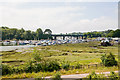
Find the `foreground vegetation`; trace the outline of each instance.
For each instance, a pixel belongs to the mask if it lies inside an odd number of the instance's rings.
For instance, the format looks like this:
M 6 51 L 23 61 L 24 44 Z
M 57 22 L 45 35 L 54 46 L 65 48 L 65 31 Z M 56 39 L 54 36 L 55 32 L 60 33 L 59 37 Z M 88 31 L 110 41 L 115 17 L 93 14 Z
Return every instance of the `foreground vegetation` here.
M 102 80 L 106 79 L 113 80 L 119 80 L 119 78 L 118 73 L 116 73 L 112 71 L 111 70 L 110 74 L 106 74 L 108 75 L 101 73 L 103 74 L 97 74 L 93 71 L 92 73 L 87 76 L 87 78 L 91 80 L 96 80 L 94 79 L 98 80 Z
M 101 46 L 98 46 L 100 42 L 86 42 L 88 43 L 70 44 L 55 45 L 49 46 L 41 46 L 33 48 L 28 49 L 24 49 L 24 50 L 20 52 L 12 51 L 5 52 L 1 52 L 2 57 L 3 69 L 3 78 L 38 78 L 47 76 L 51 76 L 57 72 L 58 71 L 62 74 L 60 75 L 71 74 L 89 73 L 92 71 L 98 72 L 111 71 L 117 71 L 118 69 L 118 67 L 114 65 L 114 68 L 112 64 L 112 67 L 105 66 L 104 64 L 101 64 L 106 61 L 108 62 L 110 58 L 106 59 L 108 57 L 111 52 L 114 56 L 113 60 L 118 61 L 118 47 L 117 45 L 105 47 Z M 106 58 L 100 58 L 103 56 L 105 57 L 106 54 Z
M 96 72 L 103 72 L 110 71 L 114 71 L 118 70 L 118 67 L 114 67 L 116 66 L 112 67 L 104 67 L 94 68 L 84 69 L 80 69 L 66 70 L 68 71 L 64 70 L 60 70 L 59 73 L 62 75 L 68 75 L 73 74 L 77 74 L 90 73 L 95 71 Z M 2 76 L 3 80 L 5 78 L 13 78 L 17 79 L 21 78 L 25 79 L 26 78 L 39 78 L 49 76 L 54 76 L 57 72 L 58 71 L 54 71 L 52 72 L 40 72 L 34 73 L 36 72 L 28 73 L 14 74 L 8 75 L 4 75 Z

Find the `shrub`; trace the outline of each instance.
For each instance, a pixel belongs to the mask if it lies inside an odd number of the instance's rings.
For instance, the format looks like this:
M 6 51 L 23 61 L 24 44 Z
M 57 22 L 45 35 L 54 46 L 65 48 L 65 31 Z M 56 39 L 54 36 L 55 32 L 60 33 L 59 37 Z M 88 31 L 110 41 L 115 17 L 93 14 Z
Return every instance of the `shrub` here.
M 24 72 L 29 73 L 43 71 L 51 71 L 49 72 L 56 70 L 56 71 L 60 70 L 60 66 L 58 62 L 54 60 L 50 60 L 48 61 L 44 61 L 37 63 L 39 62 L 30 61 L 22 67 L 11 67 L 7 65 L 3 65 L 2 63 L 2 73 L 3 75 L 15 73 L 23 73 Z
M 60 72 L 57 72 L 54 76 L 53 74 L 52 80 L 62 80 L 61 77 L 61 76 Z
M 42 56 L 40 54 L 36 53 L 35 55 L 34 53 L 34 60 L 39 61 L 43 60 L 42 59 Z
M 90 79 L 95 78 L 93 79 L 98 78 L 98 75 L 94 72 L 92 72 L 92 73 L 88 75 L 89 80 Z
M 75 69 L 79 69 L 83 66 L 81 64 L 77 63 L 75 67 Z
M 47 62 L 47 65 L 46 65 L 48 69 L 46 70 L 51 71 L 57 70 L 56 71 L 60 69 L 60 66 L 58 62 L 56 61 L 51 61 Z
M 41 63 L 36 63 L 35 66 L 36 64 L 35 71 L 36 72 L 42 71 L 43 64 Z
M 13 68 L 7 65 L 3 64 L 2 65 L 2 75 L 11 74 L 13 73 Z
M 35 64 L 36 68 L 35 66 L 35 72 L 44 71 L 51 71 L 49 72 L 56 70 L 56 71 L 60 69 L 60 66 L 58 62 L 53 60 L 49 61 L 45 61 L 38 63 Z
M 114 73 L 116 72 L 111 71 L 109 77 L 109 78 L 113 79 L 117 79 L 119 77 Z
M 106 78 L 104 74 L 97 74 L 93 71 L 93 72 L 86 77 L 89 78 L 89 80 L 105 80 Z
M 111 53 L 108 55 L 104 54 L 106 55 L 102 55 L 101 59 L 103 64 L 106 66 L 114 66 L 115 65 L 116 66 L 117 65 L 117 61 L 115 60 L 115 56 Z
M 13 70 L 14 73 L 23 73 L 24 71 L 25 70 L 21 67 L 14 67 Z
M 62 65 L 62 69 L 68 70 L 70 68 L 70 64 L 67 62 L 63 62 Z
M 29 73 L 27 72 L 33 73 L 31 72 L 35 71 L 35 67 L 36 67 L 33 63 L 33 61 L 29 61 L 25 66 L 24 68 L 25 72 L 26 72 Z

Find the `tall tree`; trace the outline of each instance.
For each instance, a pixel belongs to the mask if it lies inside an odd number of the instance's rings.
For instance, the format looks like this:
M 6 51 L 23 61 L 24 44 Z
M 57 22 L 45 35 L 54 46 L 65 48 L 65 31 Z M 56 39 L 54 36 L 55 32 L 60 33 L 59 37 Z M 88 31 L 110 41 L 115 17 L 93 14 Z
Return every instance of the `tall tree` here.
M 120 37 L 120 29 L 118 29 L 114 31 L 113 36 L 114 37 Z
M 38 40 L 42 39 L 43 36 L 43 32 L 41 28 L 38 28 L 36 31 L 36 36 Z
M 44 34 L 44 38 L 47 39 L 52 39 L 52 35 L 51 37 L 52 31 L 49 29 L 45 29 Z
M 32 33 L 32 38 L 33 40 L 37 40 L 36 33 L 32 31 L 31 35 Z
M 26 40 L 31 40 L 32 39 L 32 35 L 30 30 L 26 31 L 23 33 L 23 38 Z
M 49 29 L 45 29 L 44 34 L 52 34 L 52 31 Z

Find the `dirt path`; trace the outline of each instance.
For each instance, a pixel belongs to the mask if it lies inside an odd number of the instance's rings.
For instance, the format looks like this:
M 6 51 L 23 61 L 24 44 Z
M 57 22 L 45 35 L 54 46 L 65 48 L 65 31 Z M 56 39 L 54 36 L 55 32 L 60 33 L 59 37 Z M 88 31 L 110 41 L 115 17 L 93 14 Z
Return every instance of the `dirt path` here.
M 79 74 L 67 75 L 62 75 L 61 78 L 84 78 L 90 74 L 88 73 L 84 73 L 86 74 Z M 103 74 L 105 74 L 106 76 L 111 73 L 109 72 L 103 72 Z M 118 73 L 118 71 L 113 71 L 116 73 Z M 102 72 L 100 73 L 95 73 L 98 74 L 102 74 Z M 47 77 L 44 78 L 50 78 L 51 76 Z
M 61 76 L 62 80 L 73 80 L 77 79 L 84 78 L 89 75 L 89 73 L 85 73 L 83 74 L 77 74 L 67 75 L 63 75 Z M 101 73 L 105 74 L 106 77 L 109 73 L 110 75 L 110 72 L 102 72 L 100 73 L 95 73 L 98 74 L 103 74 Z M 35 80 L 35 78 L 29 78 L 27 79 L 16 79 L 19 80 Z M 52 80 L 51 77 L 52 76 L 47 76 L 49 77 L 45 77 L 45 80 Z M 118 71 L 113 71 L 116 73 L 118 73 Z M 14 79 L 13 78 L 13 80 L 14 80 Z

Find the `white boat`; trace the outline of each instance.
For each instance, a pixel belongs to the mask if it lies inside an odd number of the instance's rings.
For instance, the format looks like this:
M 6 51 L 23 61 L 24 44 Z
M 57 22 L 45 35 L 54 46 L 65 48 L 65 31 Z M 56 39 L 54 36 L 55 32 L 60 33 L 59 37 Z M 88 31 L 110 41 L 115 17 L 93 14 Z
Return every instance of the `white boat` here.
M 43 43 L 42 46 L 47 46 L 47 44 L 45 43 Z
M 7 41 L 3 42 L 3 45 L 9 45 L 10 43 L 10 41 Z
M 18 43 L 15 41 L 10 41 L 11 46 L 12 45 L 16 45 Z
M 29 41 L 24 41 L 25 46 L 27 44 L 29 44 Z

